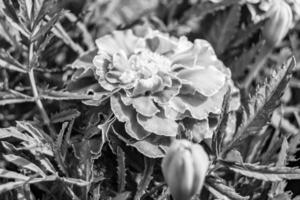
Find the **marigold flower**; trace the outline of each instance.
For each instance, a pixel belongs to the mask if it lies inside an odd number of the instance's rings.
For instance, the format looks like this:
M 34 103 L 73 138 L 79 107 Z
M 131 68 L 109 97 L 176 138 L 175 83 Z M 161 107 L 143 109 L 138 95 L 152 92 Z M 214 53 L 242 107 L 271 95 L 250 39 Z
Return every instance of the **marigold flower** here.
M 88 73 L 93 73 L 99 84 L 97 89 L 94 83 L 87 91 L 101 91 L 100 96 L 104 94 L 110 99 L 110 107 L 117 119 L 118 129 L 123 123 L 126 133 L 117 133 L 130 140 L 130 144 L 148 157 L 163 157 L 170 143 L 171 139 L 180 134 L 188 134 L 187 137 L 198 142 L 207 137 L 211 137 L 212 131 L 216 124 L 212 122 L 217 120 L 222 108 L 223 98 L 229 87 L 233 88 L 230 71 L 217 58 L 210 44 L 206 41 L 197 39 L 192 43 L 185 37 L 176 38 L 150 29 L 141 33 L 136 33 L 131 30 L 117 31 L 96 40 L 98 50 L 83 57 L 74 63 L 73 67 L 78 69 L 82 75 L 75 74 L 78 80 L 78 76 L 86 77 Z
M 195 194 L 200 193 L 202 187 L 204 182 L 206 173 L 209 165 L 209 159 L 207 154 L 203 148 L 198 144 L 194 144 L 186 140 L 176 140 L 171 146 L 167 154 L 164 158 L 162 162 L 162 171 L 165 179 L 170 189 L 171 194 L 175 200 L 190 200 Z

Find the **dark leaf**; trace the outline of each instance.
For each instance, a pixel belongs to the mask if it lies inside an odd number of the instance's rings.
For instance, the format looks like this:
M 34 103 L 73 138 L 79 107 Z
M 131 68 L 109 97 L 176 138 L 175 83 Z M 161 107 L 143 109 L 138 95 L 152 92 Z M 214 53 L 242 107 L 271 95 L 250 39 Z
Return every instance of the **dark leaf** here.
M 245 176 L 261 180 L 268 181 L 281 181 L 285 179 L 291 180 L 296 179 L 300 179 L 300 169 L 296 168 L 284 167 L 280 167 L 265 165 L 261 165 L 246 163 L 239 163 L 224 161 L 220 161 L 220 164 L 221 163 L 230 169 L 237 173 L 239 173 Z
M 240 126 L 237 131 L 235 138 L 227 147 L 226 149 L 222 152 L 226 154 L 226 152 L 237 145 L 245 138 L 251 135 L 257 134 L 267 123 L 270 119 L 270 116 L 272 113 L 278 106 L 280 102 L 280 99 L 291 77 L 292 72 L 295 66 L 295 60 L 292 56 L 284 65 L 265 82 L 263 86 L 257 88 L 256 92 L 250 99 L 247 106 L 246 104 L 243 110 L 244 122 Z
M 206 181 L 206 185 L 205 185 L 208 189 L 216 198 L 221 199 L 228 199 L 226 198 L 233 200 L 247 200 L 250 198 L 248 197 L 244 197 L 240 195 L 236 192 L 234 188 L 231 187 L 226 185 L 224 180 L 220 178 L 212 177 L 207 177 Z

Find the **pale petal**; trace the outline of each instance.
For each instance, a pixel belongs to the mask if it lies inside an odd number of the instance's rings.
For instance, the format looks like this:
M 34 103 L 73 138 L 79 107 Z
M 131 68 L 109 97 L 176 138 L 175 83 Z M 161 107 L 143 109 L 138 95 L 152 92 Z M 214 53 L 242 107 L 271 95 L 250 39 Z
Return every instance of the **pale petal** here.
M 177 77 L 182 79 L 184 84 L 188 84 L 195 88 L 195 90 L 199 92 L 201 94 L 208 97 L 212 96 L 218 92 L 224 85 L 226 80 L 226 75 L 212 66 L 207 66 L 209 67 L 199 67 L 180 71 L 177 75 Z
M 154 93 L 163 89 L 163 83 L 162 79 L 158 76 L 153 76 L 150 78 L 146 79 L 142 79 L 138 80 L 136 86 L 134 87 L 133 94 L 131 95 L 135 96 L 140 95 L 145 95 L 146 92 L 149 92 Z
M 152 158 L 159 158 L 164 157 L 167 150 L 171 143 L 172 138 L 171 137 L 157 136 L 153 134 L 152 134 L 145 139 L 134 143 L 129 145 L 134 147 L 140 152 L 146 156 Z
M 111 98 L 111 108 L 113 112 L 119 121 L 124 122 L 125 122 L 125 127 L 126 131 L 129 135 L 135 139 L 139 140 L 143 139 L 149 135 L 151 134 L 145 130 L 137 121 L 136 116 L 137 114 L 134 109 L 130 106 L 125 106 L 122 102 L 119 96 L 113 95 Z
M 187 111 L 191 114 L 191 118 L 192 117 L 199 120 L 206 119 L 210 113 L 216 114 L 217 115 L 221 113 L 222 106 L 224 95 L 226 94 L 228 87 L 224 86 L 218 93 L 213 96 L 206 99 L 201 100 L 194 95 L 179 95 L 173 98 L 170 102 L 170 106 L 174 108 L 174 110 L 175 110 L 181 113 L 185 113 Z
M 147 117 L 143 116 L 140 114 L 137 115 L 137 119 L 140 125 L 141 125 L 145 128 L 144 129 L 157 135 L 174 137 L 177 135 L 178 131 L 178 124 L 173 120 L 169 119 L 164 116 L 165 115 L 160 113 L 152 117 Z
M 159 112 L 159 110 L 155 105 L 152 100 L 151 97 L 147 96 L 142 96 L 140 97 L 132 98 L 132 105 L 136 110 L 139 113 L 147 117 L 151 117 L 155 115 L 155 114 Z

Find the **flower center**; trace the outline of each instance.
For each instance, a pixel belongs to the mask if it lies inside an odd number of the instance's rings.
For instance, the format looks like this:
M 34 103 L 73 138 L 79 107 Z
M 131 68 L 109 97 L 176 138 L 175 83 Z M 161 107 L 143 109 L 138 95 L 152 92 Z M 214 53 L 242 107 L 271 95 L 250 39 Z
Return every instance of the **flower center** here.
M 168 59 L 162 56 L 152 52 L 148 50 L 139 50 L 136 54 L 132 55 L 129 59 L 129 63 L 130 67 L 133 71 L 136 71 L 140 78 L 149 78 L 158 73 L 159 72 L 164 72 L 166 73 L 170 71 L 171 67 L 171 61 Z

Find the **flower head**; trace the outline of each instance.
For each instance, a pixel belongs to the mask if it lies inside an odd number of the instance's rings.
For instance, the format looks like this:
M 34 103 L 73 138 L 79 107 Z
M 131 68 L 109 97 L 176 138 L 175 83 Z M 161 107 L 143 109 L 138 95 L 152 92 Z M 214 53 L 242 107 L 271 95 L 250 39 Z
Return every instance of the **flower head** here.
M 216 56 L 212 48 L 207 41 L 196 39 L 193 44 L 184 37 L 176 38 L 150 29 L 141 33 L 136 33 L 131 30 L 117 31 L 96 40 L 98 51 L 86 57 L 93 62 L 88 64 L 89 72 L 85 69 L 81 74 L 93 73 L 98 83 L 98 90 L 93 83 L 93 91 L 101 91 L 109 97 L 111 109 L 118 121 L 111 126 L 118 126 L 113 130 L 119 130 L 122 125 L 125 131 L 114 131 L 129 140 L 130 144 L 149 157 L 162 157 L 170 144 L 171 139 L 180 135 L 200 142 L 203 138 L 210 137 L 222 108 L 223 98 L 229 87 L 231 87 L 230 72 Z M 72 64 L 75 68 L 82 69 L 88 59 L 83 59 Z

